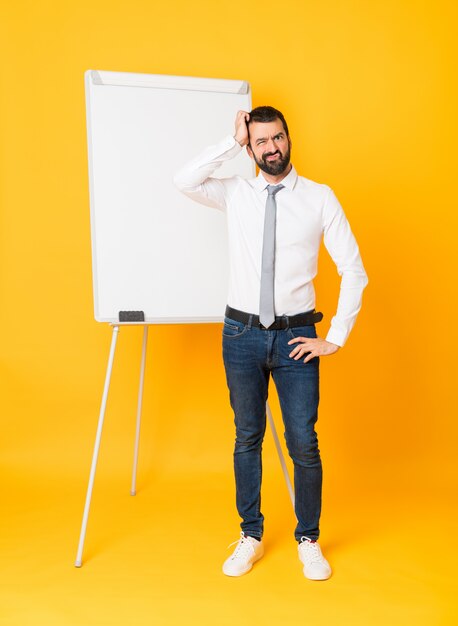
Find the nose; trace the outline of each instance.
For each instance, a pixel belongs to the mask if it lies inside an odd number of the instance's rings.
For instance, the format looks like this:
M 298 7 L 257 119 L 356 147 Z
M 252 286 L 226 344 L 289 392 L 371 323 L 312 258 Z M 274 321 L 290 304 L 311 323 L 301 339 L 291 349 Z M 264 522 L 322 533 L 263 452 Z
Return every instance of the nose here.
M 278 147 L 274 139 L 269 139 L 267 143 L 266 150 L 268 152 L 275 153 L 278 149 Z

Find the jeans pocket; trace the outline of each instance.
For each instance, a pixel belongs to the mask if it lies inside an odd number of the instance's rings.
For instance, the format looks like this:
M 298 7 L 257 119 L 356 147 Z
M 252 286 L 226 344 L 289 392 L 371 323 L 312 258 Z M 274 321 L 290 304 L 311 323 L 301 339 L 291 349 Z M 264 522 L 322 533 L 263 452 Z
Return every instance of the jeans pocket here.
M 310 338 L 317 338 L 316 328 L 314 324 L 311 325 L 288 328 L 288 334 L 290 335 L 290 339 L 301 337 Z
M 224 320 L 222 333 L 223 337 L 232 338 L 238 337 L 244 334 L 247 329 L 247 327 L 244 323 L 225 317 Z

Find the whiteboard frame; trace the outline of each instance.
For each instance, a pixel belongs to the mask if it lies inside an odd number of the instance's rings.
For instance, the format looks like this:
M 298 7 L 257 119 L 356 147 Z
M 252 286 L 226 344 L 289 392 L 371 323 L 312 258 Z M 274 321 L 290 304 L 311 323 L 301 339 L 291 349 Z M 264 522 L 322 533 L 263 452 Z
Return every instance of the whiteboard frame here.
M 179 317 L 148 317 L 145 312 L 145 321 L 131 322 L 121 322 L 114 317 L 106 317 L 99 314 L 98 278 L 95 213 L 95 192 L 94 169 L 92 141 L 92 126 L 91 85 L 114 85 L 147 88 L 179 89 L 195 91 L 243 94 L 247 96 L 249 104 L 248 110 L 251 110 L 251 92 L 249 82 L 241 80 L 235 80 L 149 74 L 118 72 L 95 70 L 90 70 L 85 71 L 85 81 L 89 184 L 89 190 L 91 231 L 92 274 L 94 305 L 94 314 L 96 321 L 108 323 L 112 325 L 133 326 L 155 324 L 219 323 L 223 321 L 224 313 L 217 316 Z M 255 177 L 255 166 L 253 162 L 251 176 Z

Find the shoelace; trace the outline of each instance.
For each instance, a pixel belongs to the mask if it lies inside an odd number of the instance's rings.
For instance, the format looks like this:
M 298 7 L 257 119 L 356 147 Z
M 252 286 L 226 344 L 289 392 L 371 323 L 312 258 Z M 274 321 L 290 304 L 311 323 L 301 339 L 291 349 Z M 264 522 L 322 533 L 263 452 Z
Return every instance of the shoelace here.
M 319 547 L 317 543 L 312 541 L 305 537 L 301 538 L 301 542 L 300 546 L 307 546 L 302 551 L 305 559 L 309 562 L 316 562 L 322 560 L 322 555 Z
M 244 558 L 248 557 L 252 555 L 254 550 L 248 538 L 244 534 L 241 530 L 241 538 L 235 541 L 228 545 L 228 548 L 237 543 L 239 543 L 235 550 L 232 556 L 232 559 L 240 558 Z

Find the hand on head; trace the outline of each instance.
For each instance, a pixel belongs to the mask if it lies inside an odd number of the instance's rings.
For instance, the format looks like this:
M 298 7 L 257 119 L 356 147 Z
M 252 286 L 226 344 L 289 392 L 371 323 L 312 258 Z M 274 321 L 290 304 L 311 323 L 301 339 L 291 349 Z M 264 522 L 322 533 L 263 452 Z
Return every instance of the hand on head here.
M 249 138 L 248 125 L 250 118 L 250 114 L 245 111 L 238 111 L 235 121 L 235 133 L 234 137 L 237 142 L 243 147 L 249 143 Z

